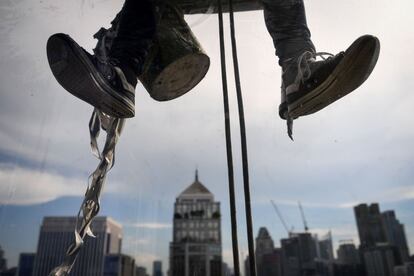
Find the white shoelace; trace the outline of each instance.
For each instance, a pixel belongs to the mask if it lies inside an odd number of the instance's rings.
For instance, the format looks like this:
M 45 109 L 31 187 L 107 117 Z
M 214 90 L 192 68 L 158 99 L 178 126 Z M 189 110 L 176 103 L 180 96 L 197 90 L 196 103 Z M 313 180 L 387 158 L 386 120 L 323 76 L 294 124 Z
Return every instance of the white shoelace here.
M 325 52 L 317 52 L 305 51 L 298 57 L 297 62 L 297 75 L 295 79 L 295 83 L 299 85 L 300 83 L 304 84 L 303 83 L 310 78 L 311 74 L 310 61 L 315 62 L 318 56 L 324 60 L 328 59 L 324 56 L 333 57 L 334 55 L 333 54 Z M 287 122 L 287 130 L 289 138 L 293 141 L 293 120 L 296 118 L 292 118 L 288 111 L 286 120 Z
M 315 62 L 317 57 L 321 57 L 324 60 L 328 59 L 324 56 L 332 57 L 334 56 L 333 54 L 325 52 L 317 52 L 315 53 L 310 51 L 306 51 L 300 55 L 298 59 L 297 66 L 297 71 L 298 73 L 295 82 L 298 83 L 304 83 L 311 75 L 311 69 L 309 63 L 311 61 Z

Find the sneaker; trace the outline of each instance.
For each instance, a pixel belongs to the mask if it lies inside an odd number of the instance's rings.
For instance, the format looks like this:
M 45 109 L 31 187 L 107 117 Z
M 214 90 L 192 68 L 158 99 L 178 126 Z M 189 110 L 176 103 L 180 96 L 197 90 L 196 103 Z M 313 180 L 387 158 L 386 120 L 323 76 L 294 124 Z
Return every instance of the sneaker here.
M 283 119 L 293 119 L 314 113 L 326 107 L 332 103 L 350 93 L 360 86 L 369 76 L 373 70 L 378 59 L 380 48 L 379 40 L 375 37 L 370 35 L 364 35 L 356 40 L 345 52 L 341 52 L 334 56 L 327 53 L 321 53 L 305 52 L 297 58 L 286 61 L 282 66 L 283 71 L 282 78 L 282 93 L 286 93 L 286 102 L 281 104 L 279 109 L 279 113 Z M 324 59 L 320 61 L 315 61 L 318 56 Z M 328 54 L 329 58 L 325 58 Z
M 62 87 L 75 96 L 97 108 L 106 114 L 114 117 L 123 118 L 133 117 L 135 113 L 134 108 L 135 88 L 138 80 L 132 76 L 127 79 L 125 72 L 115 60 L 103 61 L 90 54 L 81 47 L 72 39 L 68 35 L 59 33 L 51 36 L 47 43 L 47 54 L 50 67 L 56 79 Z

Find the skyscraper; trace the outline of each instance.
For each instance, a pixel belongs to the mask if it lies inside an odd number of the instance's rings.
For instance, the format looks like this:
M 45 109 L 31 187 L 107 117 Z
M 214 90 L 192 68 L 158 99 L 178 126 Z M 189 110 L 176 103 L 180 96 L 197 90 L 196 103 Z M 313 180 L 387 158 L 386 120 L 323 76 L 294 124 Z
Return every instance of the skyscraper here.
M 353 243 L 347 242 L 348 243 L 343 243 L 339 245 L 339 247 L 337 251 L 338 261 L 340 264 L 353 265 L 360 264 L 361 262 L 359 253 L 356 247 Z
M 281 254 L 280 249 L 274 249 L 274 243 L 268 231 L 264 226 L 259 229 L 258 235 L 256 239 L 256 249 L 255 254 L 256 252 L 257 274 L 259 276 L 277 276 L 281 275 Z
M 2 248 L 1 247 L 0 245 L 0 272 L 5 271 L 7 268 L 7 262 L 4 256 L 4 252 Z
M 398 247 L 398 250 L 401 257 L 402 261 L 408 261 L 409 257 L 409 251 L 406 236 L 404 229 L 404 225 L 400 223 L 396 216 L 394 210 L 385 211 L 381 214 L 387 242 Z
M 85 244 L 81 251 L 79 256 L 72 270 L 72 275 L 103 276 L 105 255 L 112 254 L 119 254 L 121 250 L 122 232 L 122 227 L 112 219 L 107 217 L 96 217 L 91 226 L 92 230 L 97 238 L 86 238 Z M 37 253 L 35 258 L 33 276 L 42 276 L 47 275 L 52 269 L 60 264 L 63 260 L 67 249 L 74 239 L 74 233 L 76 217 L 44 217 L 40 231 Z
M 110 255 L 105 255 L 104 270 L 103 276 L 136 276 L 136 271 L 135 260 L 130 256 L 122 254 L 108 254 Z
M 150 276 L 147 273 L 146 268 L 141 266 L 137 266 L 136 269 L 136 276 Z
M 17 268 L 17 272 L 16 276 L 32 276 L 33 274 L 33 269 L 35 257 L 35 253 L 21 253 L 19 257 L 18 267 Z
M 316 241 L 318 245 L 318 257 L 323 260 L 328 261 L 333 261 L 334 258 L 333 251 L 332 235 L 330 231 L 327 234 L 320 239 L 316 239 Z
M 394 266 L 401 265 L 401 261 L 399 258 L 398 248 L 395 246 L 387 244 L 378 244 L 377 246 L 364 249 L 363 251 L 363 255 L 365 266 L 367 276 L 394 276 Z
M 170 270 L 171 276 L 190 276 L 194 275 L 205 276 L 220 276 L 222 272 L 222 260 L 220 208 L 220 203 L 214 201 L 214 195 L 198 180 L 198 172 L 196 171 L 194 182 L 188 187 L 178 196 L 174 205 L 173 234 L 173 240 L 170 244 Z
M 160 261 L 154 261 L 153 264 L 153 271 L 152 276 L 163 276 L 162 267 L 162 262 Z
M 369 206 L 362 204 L 354 207 L 360 241 L 360 247 L 363 258 L 363 262 L 365 266 L 368 276 L 385 275 L 383 276 L 393 275 L 393 267 L 399 265 L 408 260 L 409 251 L 403 225 L 397 219 L 394 211 L 387 211 L 380 213 L 379 205 L 375 203 Z
M 282 259 L 283 275 L 286 276 L 312 275 L 312 273 L 315 273 L 316 267 L 315 259 L 317 258 L 317 252 L 316 243 L 314 237 L 309 233 L 293 233 L 289 238 L 281 240 L 282 250 Z
M 368 206 L 367 204 L 361 204 L 354 207 L 354 211 L 356 219 L 359 237 L 360 239 L 360 245 L 362 249 L 374 246 L 378 243 L 382 243 L 386 242 L 386 236 L 382 222 L 382 217 L 380 211 L 379 204 L 375 203 Z

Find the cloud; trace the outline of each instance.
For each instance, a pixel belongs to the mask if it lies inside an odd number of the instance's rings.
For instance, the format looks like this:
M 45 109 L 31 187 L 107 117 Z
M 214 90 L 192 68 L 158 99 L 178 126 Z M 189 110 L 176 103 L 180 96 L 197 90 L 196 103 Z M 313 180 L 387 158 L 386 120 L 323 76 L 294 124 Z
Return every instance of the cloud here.
M 172 225 L 171 224 L 152 222 L 147 222 L 143 223 L 139 223 L 127 224 L 124 226 L 129 227 L 141 228 L 157 230 L 158 229 L 168 229 L 172 227 Z
M 67 178 L 60 175 L 47 172 L 43 172 L 14 166 L 10 166 L 0 165 L 0 204 L 21 205 L 25 205 L 42 203 L 50 201 L 62 196 L 80 196 L 84 193 L 86 185 L 86 180 L 82 180 L 71 178 Z

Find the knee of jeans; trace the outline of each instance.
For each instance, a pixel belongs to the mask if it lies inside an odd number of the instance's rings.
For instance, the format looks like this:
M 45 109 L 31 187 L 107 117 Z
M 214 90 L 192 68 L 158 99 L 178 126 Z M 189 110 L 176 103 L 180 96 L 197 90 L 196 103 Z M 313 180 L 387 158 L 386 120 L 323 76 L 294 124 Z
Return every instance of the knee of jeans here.
M 261 0 L 264 5 L 275 6 L 288 6 L 300 4 L 304 1 L 302 0 Z

